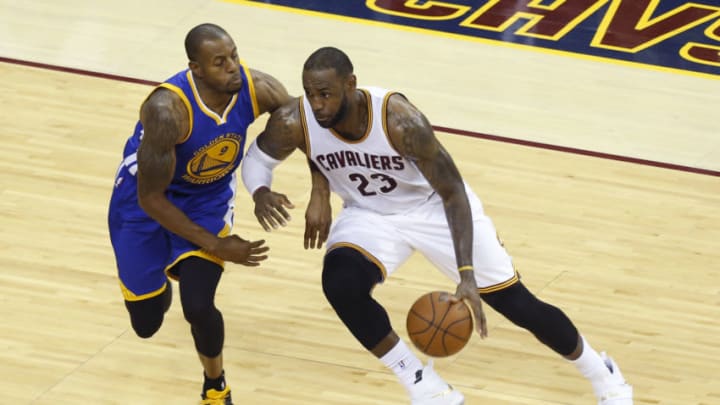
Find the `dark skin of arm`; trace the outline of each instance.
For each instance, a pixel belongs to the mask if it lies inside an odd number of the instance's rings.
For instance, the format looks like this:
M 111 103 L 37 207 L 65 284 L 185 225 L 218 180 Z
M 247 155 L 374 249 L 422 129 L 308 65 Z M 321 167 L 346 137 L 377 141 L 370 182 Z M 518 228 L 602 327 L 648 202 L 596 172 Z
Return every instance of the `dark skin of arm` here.
M 220 237 L 209 232 L 189 219 L 185 214 L 167 199 L 165 193 L 172 179 L 176 166 L 175 145 L 188 134 L 189 126 L 188 111 L 177 95 L 168 90 L 161 88 L 154 91 L 142 106 L 140 118 L 144 129 L 144 135 L 138 153 L 138 201 L 144 211 L 166 229 L 199 246 L 204 250 L 220 259 L 248 266 L 256 266 L 268 257 L 263 254 L 268 251 L 263 240 L 255 241 L 247 241 L 236 235 Z M 287 92 L 277 80 L 261 72 L 252 71 L 260 113 L 274 110 L 289 99 Z
M 387 106 L 387 132 L 394 146 L 401 155 L 413 161 L 430 184 L 442 199 L 455 250 L 455 254 L 458 268 L 465 266 L 472 266 L 473 231 L 471 210 L 461 176 L 451 157 L 434 135 L 432 127 L 425 116 L 403 96 L 396 94 L 390 97 Z M 460 271 L 461 280 L 455 295 L 448 298 L 452 301 L 467 300 L 475 315 L 477 329 L 482 338 L 487 336 L 487 325 L 473 271 Z
M 296 99 L 285 105 L 272 114 L 266 125 L 265 129 L 256 140 L 261 150 L 270 156 L 278 160 L 285 160 L 296 148 L 307 154 L 304 135 L 299 110 L 299 100 Z M 331 222 L 331 210 L 329 185 L 326 178 L 312 162 L 308 160 L 312 182 L 312 190 L 305 216 L 306 222 L 304 237 L 304 249 L 320 248 L 327 239 Z M 292 204 L 284 194 L 276 193 L 266 187 L 262 187 L 253 194 L 256 217 L 266 231 L 285 225 L 291 217 L 285 208 L 293 208 Z

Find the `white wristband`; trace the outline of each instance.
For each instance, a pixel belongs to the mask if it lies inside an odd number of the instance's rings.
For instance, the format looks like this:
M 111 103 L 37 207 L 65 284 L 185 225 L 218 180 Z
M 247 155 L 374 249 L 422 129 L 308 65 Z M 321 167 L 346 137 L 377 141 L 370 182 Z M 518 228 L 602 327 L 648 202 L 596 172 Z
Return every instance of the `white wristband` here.
M 242 163 L 241 176 L 245 187 L 252 196 L 260 187 L 265 187 L 270 188 L 272 181 L 272 171 L 281 161 L 273 158 L 261 150 L 255 140 L 248 149 Z

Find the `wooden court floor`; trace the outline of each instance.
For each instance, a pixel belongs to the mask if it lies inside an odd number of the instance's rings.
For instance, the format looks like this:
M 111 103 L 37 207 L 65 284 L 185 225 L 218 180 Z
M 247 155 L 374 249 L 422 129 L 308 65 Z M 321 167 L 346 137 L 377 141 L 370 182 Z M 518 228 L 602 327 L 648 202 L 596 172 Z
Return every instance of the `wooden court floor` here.
M 106 228 L 106 208 L 122 146 L 137 118 L 138 106 L 151 88 L 146 85 L 0 62 L 3 89 L 0 93 L 0 140 L 0 404 L 194 404 L 198 398 L 202 374 L 177 296 L 160 333 L 145 342 L 133 335 L 122 303 Z M 438 132 L 466 179 L 482 199 L 526 283 L 538 296 L 563 308 L 597 350 L 606 350 L 618 361 L 627 379 L 635 386 L 635 404 L 720 404 L 720 320 L 720 177 L 716 177 Z M 303 216 L 309 183 L 303 158 L 297 153 L 277 169 L 275 186 L 297 204 L 289 227 L 267 235 L 253 219 L 250 198 L 241 190 L 238 196 L 235 232 L 248 238 L 266 238 L 272 257 L 258 269 L 229 265 L 217 293 L 226 324 L 226 370 L 237 404 L 274 404 L 385 405 L 406 403 L 404 392 L 392 376 L 350 336 L 323 298 L 319 281 L 322 252 L 302 249 Z M 594 404 L 590 386 L 572 367 L 487 307 L 491 336 L 484 341 L 475 336 L 466 349 L 451 358 L 435 360 L 440 374 L 465 394 L 468 404 Z M 405 312 L 417 296 L 431 290 L 454 288 L 419 257 L 415 257 L 374 294 L 387 308 L 398 332 L 404 335 Z M 121 72 L 118 59 L 109 59 L 107 71 L 95 64 L 96 49 L 78 53 L 78 65 L 56 59 L 39 39 L 28 40 L 33 22 L 28 22 L 23 37 L 10 36 L 1 56 L 157 80 L 159 73 L 136 64 Z M 682 139 L 658 136 L 650 148 L 629 140 L 621 152 L 645 151 L 660 161 L 677 150 L 673 163 L 684 164 L 693 159 L 712 169 L 716 123 L 709 126 L 658 128 L 659 134 L 689 132 L 688 137 L 706 145 L 692 150 Z M 461 108 L 452 112 L 460 128 L 499 134 L 552 132 L 558 122 L 527 115 L 505 133 L 487 112 L 492 131 Z M 182 5 L 203 4 L 191 20 L 169 12 L 177 27 L 153 27 L 152 37 L 162 30 L 184 31 L 198 19 L 231 24 L 227 3 L 184 1 Z M 277 70 L 277 75 L 297 94 L 297 67 L 270 63 L 281 56 L 267 54 L 267 48 L 250 48 L 249 53 Z M 443 102 L 433 104 L 427 87 L 410 88 L 437 124 L 451 104 L 454 93 L 438 93 Z M 718 95 L 676 92 L 690 113 L 710 118 L 708 99 L 717 105 Z M 108 36 L 129 20 L 118 4 L 90 20 L 106 25 Z M 271 10 L 240 7 L 246 19 L 266 12 L 293 25 L 297 16 Z M 717 88 L 715 82 L 666 74 L 663 79 L 708 89 Z M 154 69 L 173 69 L 173 58 L 155 54 Z M 43 13 L 29 5 L 14 5 L 14 11 L 40 19 Z M 513 108 L 505 100 L 494 108 L 487 99 L 483 107 L 505 112 Z M 593 139 L 567 139 L 568 146 L 592 146 Z M 361 56 L 373 53 L 354 42 L 348 47 Z M 582 134 L 584 129 L 570 120 L 564 131 Z M 649 98 L 658 89 L 650 87 L 635 96 Z M 153 44 L 154 48 L 181 46 L 178 41 Z M 253 138 L 265 122 L 261 119 L 249 132 Z M 383 77 L 365 62 L 369 77 Z M 400 33 L 404 41 L 420 34 Z M 45 11 L 61 12 L 48 2 Z M 33 59 L 30 42 L 37 42 Z M 651 72 L 649 82 L 661 79 Z M 627 68 L 627 75 L 643 75 Z

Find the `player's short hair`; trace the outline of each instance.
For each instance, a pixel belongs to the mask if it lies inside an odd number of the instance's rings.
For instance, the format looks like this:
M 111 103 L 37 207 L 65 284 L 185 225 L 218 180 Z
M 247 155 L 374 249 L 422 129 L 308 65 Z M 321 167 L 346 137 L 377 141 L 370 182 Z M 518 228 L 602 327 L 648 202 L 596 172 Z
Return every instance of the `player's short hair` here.
M 342 51 L 333 47 L 322 47 L 311 54 L 306 61 L 303 67 L 304 71 L 331 69 L 335 69 L 338 76 L 345 76 L 353 73 L 353 66 L 348 56 Z
M 219 26 L 211 23 L 203 23 L 192 28 L 185 37 L 185 49 L 188 59 L 192 61 L 196 61 L 203 41 L 221 38 L 224 36 L 230 37 L 225 30 Z

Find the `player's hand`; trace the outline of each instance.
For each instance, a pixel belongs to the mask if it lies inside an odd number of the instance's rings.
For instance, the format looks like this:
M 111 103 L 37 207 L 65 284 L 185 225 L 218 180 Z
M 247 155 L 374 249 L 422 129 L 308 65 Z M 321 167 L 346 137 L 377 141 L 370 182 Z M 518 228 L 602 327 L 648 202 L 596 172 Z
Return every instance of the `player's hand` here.
M 278 226 L 285 226 L 291 218 L 286 208 L 294 208 L 294 206 L 284 194 L 274 192 L 263 186 L 253 194 L 253 199 L 255 203 L 254 213 L 261 226 L 267 231 L 278 228 Z
M 320 248 L 327 239 L 332 219 L 331 207 L 329 199 L 312 194 L 305 215 L 304 249 Z
M 258 266 L 262 260 L 266 260 L 268 256 L 263 254 L 269 250 L 268 246 L 264 246 L 265 240 L 253 241 L 248 241 L 243 239 L 236 235 L 232 235 L 219 238 L 217 243 L 209 252 L 220 259 L 247 266 Z
M 455 295 L 449 297 L 450 302 L 457 302 L 463 300 L 469 305 L 474 315 L 476 329 L 482 339 L 488 336 L 487 326 L 487 321 L 482 306 L 482 302 L 479 294 L 477 290 L 477 285 L 474 276 L 473 271 L 462 271 L 461 274 L 461 281 L 457 288 Z

